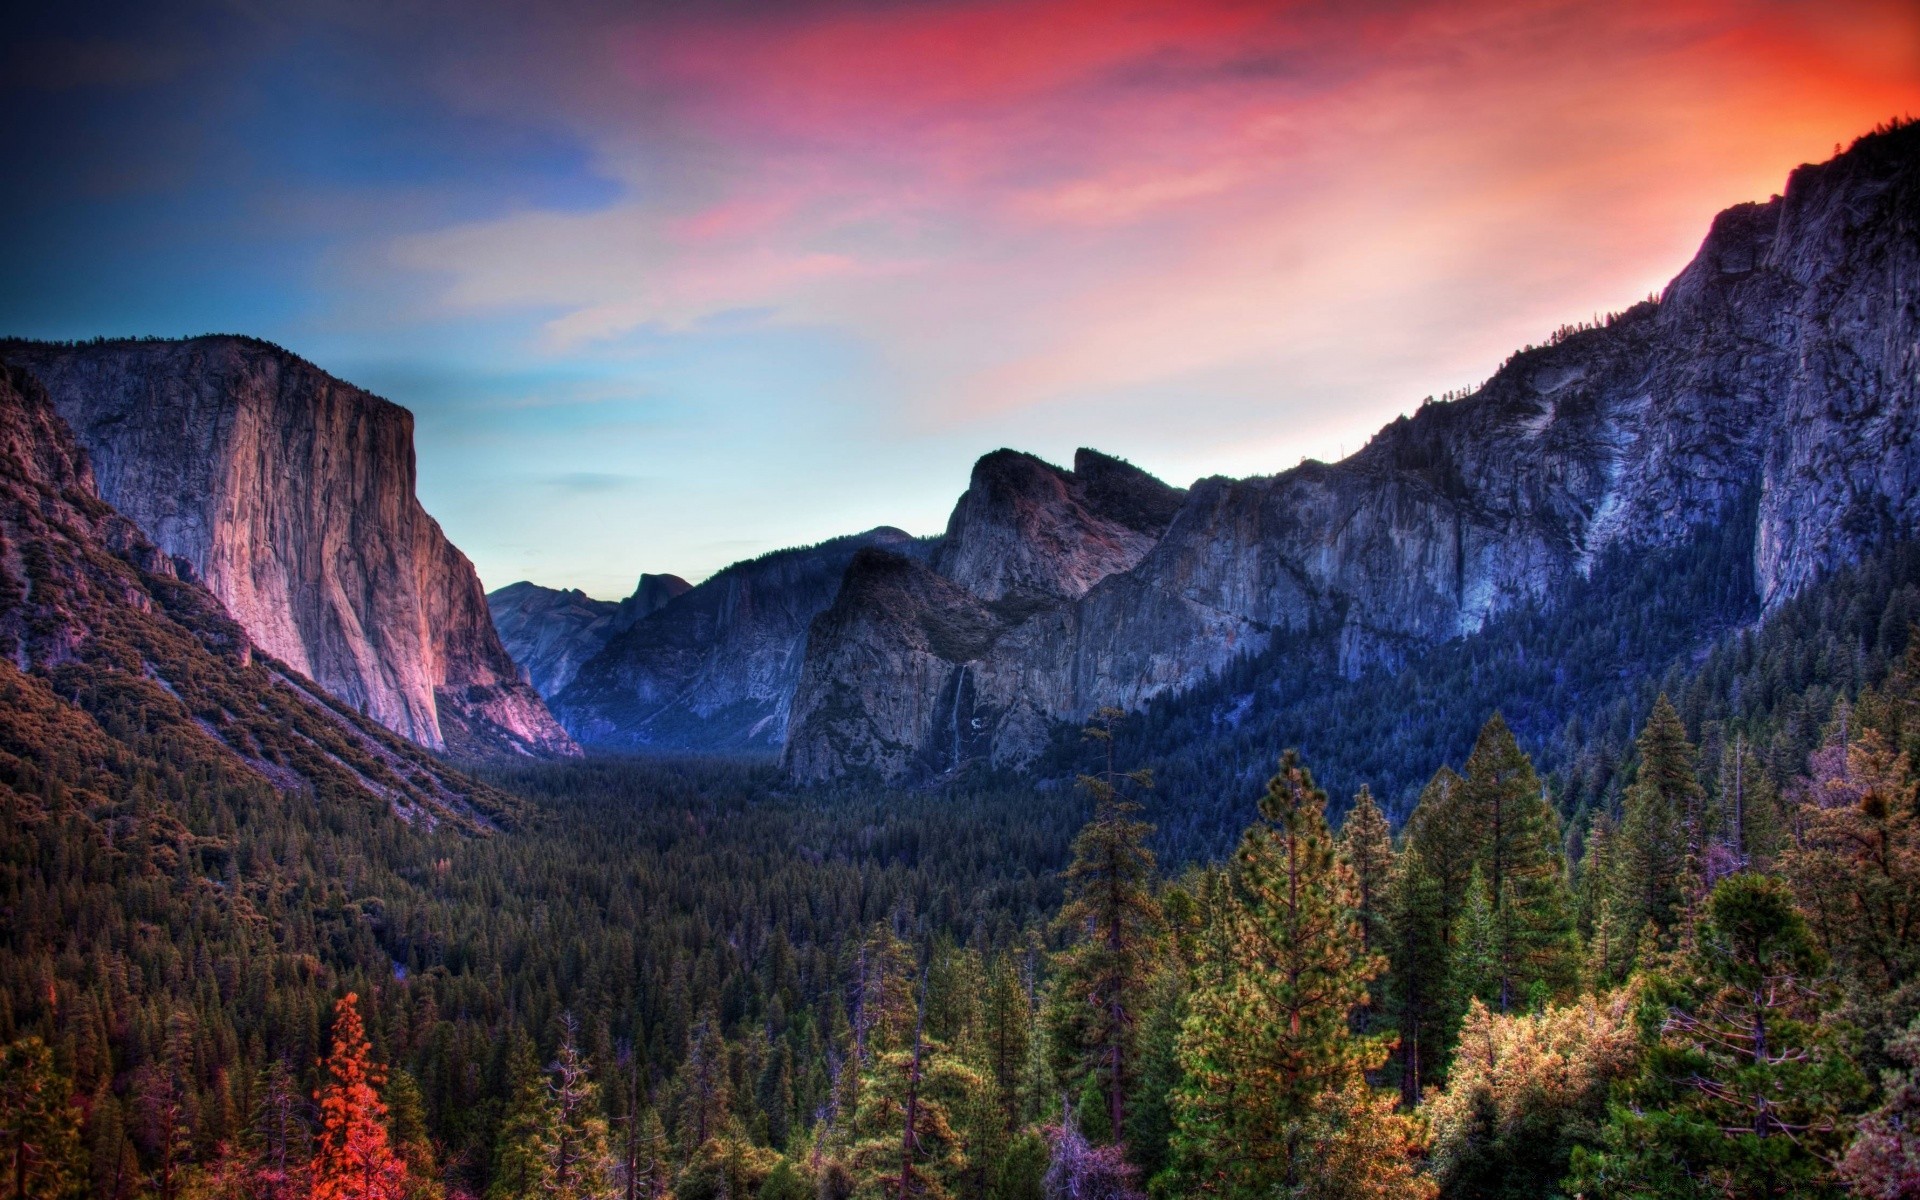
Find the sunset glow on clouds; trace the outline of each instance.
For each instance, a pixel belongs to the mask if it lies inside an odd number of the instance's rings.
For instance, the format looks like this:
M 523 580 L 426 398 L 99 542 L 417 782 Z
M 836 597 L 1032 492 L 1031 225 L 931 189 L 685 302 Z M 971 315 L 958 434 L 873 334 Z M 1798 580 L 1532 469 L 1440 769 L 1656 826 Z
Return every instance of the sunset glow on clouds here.
M 1789 170 L 1920 101 L 1920 16 L 1909 3 L 1754 0 L 1600 3 L 1260 4 L 922 0 L 895 4 L 506 8 L 469 21 L 414 6 L 399 29 L 350 6 L 329 17 L 329 37 L 416 81 L 388 118 L 532 131 L 578 152 L 572 167 L 492 161 L 493 147 L 416 180 L 345 179 L 325 204 L 298 203 L 313 255 L 276 285 L 325 297 L 258 329 L 420 410 L 423 490 L 492 586 L 526 575 L 612 594 L 641 568 L 699 574 L 747 552 L 887 522 L 933 532 L 977 454 L 1008 443 L 1058 458 L 1093 443 L 1183 483 L 1202 473 L 1258 473 L 1346 450 L 1425 395 L 1478 381 L 1513 347 L 1655 291 L 1686 262 L 1715 210 L 1779 190 Z M 632 491 L 553 487 L 567 477 L 636 481 Z M 237 301 L 226 320 L 253 329 Z

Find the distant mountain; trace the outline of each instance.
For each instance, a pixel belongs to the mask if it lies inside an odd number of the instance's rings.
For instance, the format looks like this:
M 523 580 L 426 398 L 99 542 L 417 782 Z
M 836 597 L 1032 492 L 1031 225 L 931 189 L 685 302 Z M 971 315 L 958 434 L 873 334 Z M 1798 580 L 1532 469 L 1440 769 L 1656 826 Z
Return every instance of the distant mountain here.
M 572 682 L 551 698 L 555 714 L 581 743 L 606 749 L 773 754 L 784 744 L 789 710 L 811 622 L 833 602 L 848 564 L 862 548 L 881 547 L 912 558 L 925 558 L 930 546 L 897 529 L 881 528 L 813 546 L 781 551 L 726 568 L 610 638 L 599 652 L 580 665 Z
M 1057 629 L 1103 581 L 1138 567 L 1181 509 L 1185 494 L 1118 460 L 1083 448 L 1070 472 L 1014 451 L 1000 450 L 980 460 L 931 561 L 921 562 L 870 548 L 852 560 L 837 600 L 813 625 L 795 696 L 785 761 L 796 776 L 817 781 L 859 769 L 890 779 L 937 773 L 1021 741 L 1023 760 L 1045 747 L 1055 716 L 1047 692 L 1056 686 L 1053 660 L 1021 657 L 1036 644 L 1016 636 L 1019 630 Z
M 582 663 L 596 655 L 608 640 L 692 588 L 685 580 L 673 575 L 643 574 L 633 594 L 619 602 L 593 599 L 578 589 L 551 589 L 522 580 L 487 594 L 488 609 L 505 648 L 527 673 L 534 688 L 548 701 L 572 681 Z
M 204 337 L 181 341 L 107 341 L 85 344 L 4 343 L 0 356 L 38 377 L 93 463 L 102 496 L 222 602 L 254 643 L 352 708 L 423 746 L 462 757 L 577 755 L 578 751 L 500 644 L 473 567 L 416 500 L 411 414 L 266 343 L 235 337 Z
M 262 653 L 208 590 L 178 576 L 174 561 L 99 497 L 87 459 L 36 380 L 19 367 L 0 367 L 0 730 L 0 791 L 14 797 L 19 813 L 44 811 L 102 825 L 105 840 L 124 858 L 164 861 L 171 886 L 218 894 L 222 860 L 236 850 L 230 839 L 190 835 L 155 794 L 211 788 L 233 803 L 279 805 L 274 793 L 317 800 L 336 821 L 376 804 L 415 825 L 489 829 L 514 803 L 331 698 L 293 668 Z M 236 894 L 220 903 L 241 908 L 248 902 Z
M 1691 545 L 1704 531 L 1743 521 L 1753 592 L 1764 612 L 1871 549 L 1920 530 L 1920 126 L 1869 135 L 1832 162 L 1795 171 L 1783 196 L 1720 213 L 1698 255 L 1658 299 L 1516 354 L 1474 394 L 1397 419 L 1350 459 L 1248 480 L 1203 479 L 1171 507 L 1168 488 L 1108 470 L 1145 503 L 1130 523 L 1069 474 L 1003 452 L 983 459 L 931 563 L 857 556 L 835 603 L 813 625 L 793 706 L 785 762 L 798 780 L 928 777 L 973 762 L 1019 768 L 1036 760 L 1057 728 L 1107 704 L 1135 710 L 1312 631 L 1333 647 L 1331 658 L 1294 664 L 1336 682 L 1480 629 L 1501 613 L 1554 601 L 1605 557 Z

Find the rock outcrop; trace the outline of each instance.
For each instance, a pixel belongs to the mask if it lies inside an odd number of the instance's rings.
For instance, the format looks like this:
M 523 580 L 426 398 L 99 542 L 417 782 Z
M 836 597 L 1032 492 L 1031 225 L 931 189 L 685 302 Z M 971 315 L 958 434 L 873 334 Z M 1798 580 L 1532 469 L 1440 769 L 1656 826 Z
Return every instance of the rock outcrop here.
M 896 529 L 882 528 L 804 548 L 781 551 L 725 568 L 610 639 L 552 700 L 556 715 L 581 743 L 606 749 L 772 754 L 784 744 L 790 705 L 813 619 L 833 602 L 850 561 L 864 548 L 880 546 L 911 557 L 925 557 L 927 544 Z
M 549 700 L 572 681 L 580 666 L 599 652 L 606 642 L 690 589 L 691 585 L 674 575 L 643 574 L 634 592 L 622 602 L 597 600 L 576 589 L 552 589 L 523 580 L 488 593 L 487 601 L 492 620 L 506 650 L 524 670 L 538 694 Z
M 278 792 L 320 802 L 363 822 L 368 803 L 384 804 L 405 821 L 481 830 L 492 827 L 513 803 L 328 697 L 290 667 L 261 654 L 216 598 L 180 574 L 174 560 L 98 497 L 89 461 L 35 379 L 17 366 L 0 366 L 0 734 L 1 794 L 24 785 L 34 807 L 73 811 L 107 822 L 130 847 L 172 840 L 180 861 L 221 847 L 218 837 L 193 837 L 151 793 L 169 789 L 153 779 L 217 780 L 228 796 Z M 44 790 L 45 779 L 93 780 L 88 786 Z M 130 803 L 110 798 L 137 788 L 144 799 Z
M 1073 485 L 1039 486 L 1049 470 L 1004 454 L 983 460 L 931 567 L 861 556 L 834 606 L 815 623 L 797 688 L 786 765 L 802 781 L 869 773 L 889 780 L 941 772 L 973 760 L 1020 766 L 1041 749 L 1053 724 L 1191 686 L 1288 629 L 1337 633 L 1340 671 L 1354 673 L 1426 644 L 1474 632 L 1499 610 L 1552 595 L 1609 548 L 1679 542 L 1705 522 L 1755 521 L 1754 586 L 1769 606 L 1886 538 L 1920 534 L 1920 126 L 1871 135 L 1831 163 L 1796 170 L 1783 197 L 1721 213 L 1696 258 L 1655 301 L 1514 355 L 1485 386 L 1460 401 L 1424 404 L 1340 464 L 1310 463 L 1273 477 L 1197 482 L 1171 514 L 1113 528 L 1082 513 Z
M 102 496 L 222 602 L 255 644 L 360 713 L 421 745 L 462 757 L 578 754 L 500 643 L 474 569 L 416 500 L 411 414 L 268 344 L 232 336 L 178 341 L 115 341 L 78 345 L 7 343 L 0 355 L 35 374 L 91 459 Z

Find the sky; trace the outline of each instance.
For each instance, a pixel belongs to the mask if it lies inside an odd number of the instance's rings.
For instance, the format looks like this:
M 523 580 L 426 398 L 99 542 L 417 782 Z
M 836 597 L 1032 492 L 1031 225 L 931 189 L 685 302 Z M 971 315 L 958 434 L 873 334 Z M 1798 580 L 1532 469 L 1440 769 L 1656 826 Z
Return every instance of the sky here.
M 493 588 L 523 578 L 615 599 L 645 570 L 701 578 L 732 560 L 884 524 L 937 533 L 978 455 L 1008 445 L 1063 463 L 1083 444 L 1121 456 L 1176 484 L 1340 457 L 1424 398 L 1480 383 L 1513 349 L 1655 293 L 1691 258 L 1716 210 L 1779 192 L 1789 171 L 1893 116 L 1920 114 L 1920 7 L 1909 0 L 1473 0 L 1240 3 L 1236 0 L 786 0 L 782 4 L 557 0 L 240 0 L 24 4 L 0 53 L 1 334 L 41 337 L 242 332 L 268 338 L 415 412 L 420 497 Z

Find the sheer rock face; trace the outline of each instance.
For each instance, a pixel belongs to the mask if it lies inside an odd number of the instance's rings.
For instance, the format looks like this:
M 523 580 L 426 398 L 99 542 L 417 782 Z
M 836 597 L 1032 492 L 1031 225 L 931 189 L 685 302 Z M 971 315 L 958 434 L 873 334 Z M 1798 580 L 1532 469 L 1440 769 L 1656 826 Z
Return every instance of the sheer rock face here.
M 1770 607 L 1885 537 L 1920 534 L 1920 126 L 1868 138 L 1832 163 L 1796 170 L 1783 197 L 1722 212 L 1696 257 L 1658 300 L 1516 355 L 1477 393 L 1400 418 L 1349 459 L 1247 480 L 1202 479 L 1166 521 L 1103 522 L 1069 474 L 1005 452 L 983 459 L 930 568 L 862 556 L 833 607 L 815 623 L 795 702 L 786 765 L 803 782 L 867 772 L 889 780 L 940 773 L 975 759 L 1020 766 L 1041 750 L 1055 722 L 1081 720 L 1097 705 L 1137 706 L 1163 691 L 1191 686 L 1286 629 L 1336 630 L 1348 674 L 1481 627 L 1491 614 L 1534 597 L 1547 599 L 1609 547 L 1675 542 L 1706 521 L 1754 521 L 1756 591 Z M 969 636 L 941 638 L 929 631 L 959 626 Z
M 578 754 L 499 642 L 474 569 L 416 500 L 411 414 L 264 343 L 227 336 L 180 341 L 110 342 L 79 346 L 8 343 L 0 353 L 38 376 L 91 459 L 102 496 L 218 597 L 256 645 L 381 724 L 423 746 L 461 756 Z
M 813 619 L 832 603 L 850 560 L 864 547 L 884 547 L 911 557 L 925 557 L 927 545 L 894 528 L 883 528 L 805 548 L 781 551 L 725 568 L 612 637 L 552 699 L 556 715 L 583 744 L 624 751 L 657 750 L 763 754 L 777 752 L 785 741 L 789 709 Z
M 835 604 L 814 623 L 795 698 L 785 762 L 798 779 L 820 780 L 856 771 L 890 779 L 939 773 L 972 759 L 1022 762 L 1040 749 L 1049 733 L 1053 714 L 1083 665 L 1097 664 L 1112 630 L 1083 630 L 1080 611 L 1115 580 L 1138 568 L 1182 508 L 1185 494 L 1118 460 L 1083 448 L 1071 472 L 1008 450 L 981 458 L 930 564 L 870 550 L 853 559 Z
M 525 671 L 538 694 L 549 700 L 570 683 L 583 663 L 594 656 L 612 638 L 690 589 L 691 585 L 674 575 L 643 574 L 634 593 L 621 602 L 596 600 L 578 589 L 554 589 L 523 581 L 499 589 L 486 595 L 492 619 L 506 649 Z
M 216 598 L 180 573 L 179 565 L 99 497 L 90 463 L 36 379 L 20 367 L 0 363 L 0 756 L 14 767 L 58 757 L 64 770 L 91 763 L 104 777 L 139 770 L 182 770 L 184 762 L 218 763 L 229 783 L 272 788 L 307 802 L 360 808 L 382 802 L 407 822 L 482 831 L 511 806 L 507 798 L 466 778 L 433 756 L 326 697 L 312 683 L 261 654 Z M 102 795 L 79 790 L 62 802 L 99 806 Z
M 1030 455 L 1004 449 L 985 456 L 974 467 L 969 487 L 957 504 L 934 562 L 934 570 L 987 601 L 1015 598 L 1077 599 L 1109 575 L 1132 568 L 1144 557 L 1179 507 L 1182 493 L 1119 461 L 1086 449 L 1077 452 L 1074 471 L 1064 471 Z

